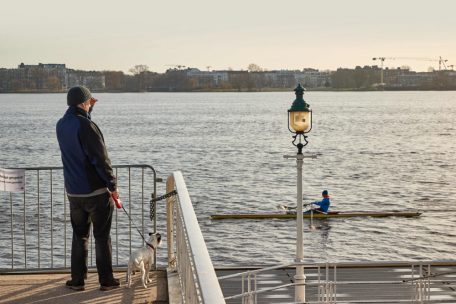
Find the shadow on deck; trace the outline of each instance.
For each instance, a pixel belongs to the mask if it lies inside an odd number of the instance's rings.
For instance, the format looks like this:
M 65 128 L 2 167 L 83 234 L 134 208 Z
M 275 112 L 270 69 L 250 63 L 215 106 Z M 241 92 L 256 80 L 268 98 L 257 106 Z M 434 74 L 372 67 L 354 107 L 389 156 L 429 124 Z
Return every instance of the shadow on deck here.
M 70 277 L 69 273 L 11 274 L 0 274 L 0 303 L 13 303 L 17 304 L 34 303 L 71 304 L 75 303 L 98 304 L 133 303 L 155 303 L 157 304 L 168 303 L 168 293 L 166 277 L 166 271 L 158 271 L 151 271 L 150 276 L 152 282 L 148 284 L 148 288 L 145 290 L 141 283 L 140 274 L 138 273 L 133 277 L 131 289 L 125 286 L 125 272 L 116 272 L 115 277 L 121 279 L 121 287 L 110 291 L 100 291 L 99 286 L 97 273 L 89 273 L 85 287 L 85 291 L 73 291 L 65 287 L 65 283 Z

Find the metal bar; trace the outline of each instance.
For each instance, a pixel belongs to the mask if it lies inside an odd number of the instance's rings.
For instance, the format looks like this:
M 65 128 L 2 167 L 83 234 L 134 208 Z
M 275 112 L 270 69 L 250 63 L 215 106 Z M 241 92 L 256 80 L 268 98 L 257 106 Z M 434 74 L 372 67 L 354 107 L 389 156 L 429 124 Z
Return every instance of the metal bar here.
M 245 277 L 243 275 L 241 278 L 241 294 L 244 294 L 244 286 L 245 282 L 243 281 L 245 281 Z M 245 300 L 243 296 L 242 299 L 242 304 L 245 304 Z M 225 299 L 226 301 L 226 298 Z
M 24 187 L 23 200 L 23 226 L 24 244 L 24 264 L 26 270 L 27 268 L 27 252 L 26 233 L 26 192 L 26 187 Z M 24 184 L 26 184 L 26 176 L 24 176 Z
M 431 265 L 428 265 L 428 270 L 427 285 L 427 296 L 426 300 L 430 300 L 430 296 L 431 292 L 430 287 L 430 279 L 431 269 Z
M 320 286 L 321 282 L 321 268 L 322 267 L 318 266 L 317 271 L 318 272 L 317 281 L 318 286 L 317 291 L 317 298 L 320 302 L 321 298 L 321 284 Z
M 337 265 L 334 265 L 334 269 L 333 272 L 334 270 L 333 276 L 334 274 L 334 300 L 337 304 Z
M 37 208 L 37 212 L 38 220 L 37 218 L 38 226 L 37 228 L 38 236 L 37 242 L 38 246 L 38 268 L 41 268 L 40 259 L 41 254 L 40 253 L 40 226 L 41 228 L 40 221 L 40 170 L 37 170 L 37 204 L 38 204 Z
M 328 287 L 328 270 L 327 266 L 329 265 L 326 265 L 325 268 L 325 273 L 324 275 L 325 279 L 324 281 L 322 291 L 323 289 L 323 300 L 324 300 L 326 304 L 327 302 L 328 293 L 327 295 Z
M 66 190 L 64 186 L 64 189 L 64 228 L 64 267 L 67 267 L 67 207 L 66 200 L 67 202 Z
M 141 203 L 142 201 L 141 208 L 141 220 L 142 234 L 145 235 L 144 215 L 144 168 L 141 168 Z M 154 233 L 156 232 L 155 230 Z
M 257 291 L 257 276 L 255 273 L 254 278 L 255 276 L 255 281 L 254 290 Z M 254 300 L 256 304 L 257 302 L 257 297 L 258 293 L 255 293 L 255 295 Z
M 13 223 L 13 207 L 12 192 L 9 193 L 10 203 L 10 216 L 11 222 L 10 220 L 11 226 L 11 268 L 14 269 L 14 242 Z
M 53 268 L 53 255 L 54 257 L 53 248 L 53 208 L 53 181 L 52 168 L 50 171 L 50 193 L 51 213 L 51 219 L 50 217 L 51 223 L 51 268 Z
M 153 174 L 153 192 L 152 197 L 154 200 L 157 196 L 157 189 L 156 185 L 157 181 L 156 171 L 152 168 L 151 167 Z M 157 230 L 157 204 L 158 203 L 154 202 L 154 212 L 153 223 L 154 232 L 158 231 Z M 156 262 L 156 257 L 157 253 L 155 250 L 154 255 L 154 259 Z M 157 264 L 155 261 L 155 268 Z M 156 267 L 155 269 L 157 269 Z
M 412 289 L 414 289 L 416 288 L 416 283 L 414 277 L 414 267 L 415 267 L 412 263 L 411 268 L 411 273 L 412 285 L 411 283 Z M 410 300 L 415 300 L 416 298 L 416 292 L 415 292 L 413 293 L 412 294 L 412 299 Z
M 115 224 L 116 232 L 116 265 L 119 265 L 119 247 L 118 230 L 118 212 L 117 208 L 115 208 L 116 220 Z M 115 171 L 116 181 L 118 181 L 118 170 L 116 167 Z
M 242 272 L 234 274 L 218 277 L 219 282 L 221 280 L 228 279 L 244 275 L 245 274 L 254 273 L 258 273 L 273 270 L 291 267 L 295 266 L 295 263 L 290 263 L 286 264 L 282 264 L 282 265 L 268 267 L 255 270 Z M 310 266 L 312 266 L 309 264 L 304 264 Z
M 59 169 L 63 169 L 63 167 L 61 166 L 42 166 L 38 167 L 11 167 L 6 169 L 23 169 L 27 171 L 34 170 L 48 170 L 52 169 L 55 170 Z M 142 167 L 151 169 L 154 172 L 156 172 L 154 168 L 152 166 L 145 164 L 132 164 L 130 165 L 113 165 L 112 168 L 140 168 Z
M 156 184 L 157 180 L 155 170 L 153 173 L 153 198 L 156 199 L 157 195 Z M 154 226 L 154 231 L 158 230 L 157 229 L 157 216 L 156 218 L 157 212 L 157 202 L 154 202 L 154 220 L 153 218 Z
M 240 294 L 235 295 L 226 297 L 223 298 L 226 300 L 230 300 L 244 297 L 255 294 L 259 294 L 267 292 L 272 291 L 283 288 L 296 286 L 298 284 L 294 283 L 286 283 L 288 284 L 284 284 L 272 287 L 260 289 L 255 292 L 246 292 L 244 288 L 243 290 L 244 291 Z
M 90 265 L 93 266 L 93 255 L 94 249 L 93 232 L 93 225 L 90 225 L 90 232 L 89 230 L 90 238 Z
M 176 264 L 175 263 L 174 238 L 174 219 L 175 201 L 173 197 L 171 197 L 166 199 L 167 232 L 167 234 L 168 266 L 170 268 L 175 268 Z M 174 189 L 175 185 L 174 179 L 171 175 L 166 182 L 166 191 L 168 192 Z M 177 236 L 176 239 L 177 242 Z M 177 231 L 177 226 L 176 229 Z
M 131 199 L 131 169 L 129 166 L 128 171 L 128 195 L 129 201 L 128 199 L 129 207 L 129 212 L 130 216 L 132 214 L 131 209 L 131 204 L 132 206 Z M 132 225 L 130 220 L 129 222 L 129 254 L 130 256 L 132 251 L 131 247 L 132 243 L 131 241 L 132 233 Z

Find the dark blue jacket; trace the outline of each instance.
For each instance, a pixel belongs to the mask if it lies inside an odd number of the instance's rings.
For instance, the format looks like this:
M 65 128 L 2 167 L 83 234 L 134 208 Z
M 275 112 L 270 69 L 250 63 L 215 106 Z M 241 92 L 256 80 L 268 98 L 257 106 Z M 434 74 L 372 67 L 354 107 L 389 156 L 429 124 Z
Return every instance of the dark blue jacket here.
M 64 171 L 65 189 L 70 194 L 89 194 L 94 191 L 106 187 L 111 191 L 116 191 L 116 181 L 106 149 L 103 136 L 97 125 L 91 121 L 89 114 L 80 108 L 74 106 L 70 106 L 64 115 L 58 122 L 56 126 L 57 139 L 59 143 Z
M 322 201 L 318 202 L 314 202 L 313 204 L 320 206 L 320 210 L 326 213 L 328 212 L 330 205 L 330 198 L 328 197 L 324 197 Z

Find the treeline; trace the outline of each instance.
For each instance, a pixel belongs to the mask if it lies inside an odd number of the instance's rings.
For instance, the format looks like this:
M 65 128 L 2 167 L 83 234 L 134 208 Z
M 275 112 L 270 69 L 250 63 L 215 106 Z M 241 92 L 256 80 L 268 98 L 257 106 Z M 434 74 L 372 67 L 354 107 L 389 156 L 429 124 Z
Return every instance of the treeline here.
M 443 71 L 418 72 L 412 71 L 408 68 L 386 69 L 382 70 L 377 66 L 356 67 L 355 69 L 340 68 L 335 71 L 320 71 L 316 69 L 266 71 L 252 63 L 247 70 L 202 71 L 195 68 L 172 68 L 163 73 L 152 72 L 146 65 L 138 65 L 129 70 L 130 74 L 126 74 L 121 71 L 85 71 L 69 69 L 63 64 L 41 64 L 35 65 L 28 65 L 20 64 L 17 69 L 0 69 L 0 92 L 64 92 L 74 85 L 85 85 L 94 91 L 117 92 L 135 92 L 158 91 L 165 92 L 188 91 L 259 91 L 288 90 L 300 83 L 308 89 L 319 90 L 456 90 L 456 72 L 447 70 Z

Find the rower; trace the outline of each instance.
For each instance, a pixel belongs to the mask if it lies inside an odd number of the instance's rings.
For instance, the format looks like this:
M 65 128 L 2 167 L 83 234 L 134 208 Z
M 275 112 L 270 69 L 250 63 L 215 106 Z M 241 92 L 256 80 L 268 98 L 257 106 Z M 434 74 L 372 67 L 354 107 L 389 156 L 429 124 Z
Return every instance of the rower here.
M 314 211 L 323 213 L 327 213 L 329 209 L 330 205 L 330 197 L 327 190 L 324 190 L 322 193 L 323 200 L 319 201 L 313 202 L 311 204 L 319 206 L 319 208 L 315 209 L 312 210 Z

